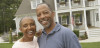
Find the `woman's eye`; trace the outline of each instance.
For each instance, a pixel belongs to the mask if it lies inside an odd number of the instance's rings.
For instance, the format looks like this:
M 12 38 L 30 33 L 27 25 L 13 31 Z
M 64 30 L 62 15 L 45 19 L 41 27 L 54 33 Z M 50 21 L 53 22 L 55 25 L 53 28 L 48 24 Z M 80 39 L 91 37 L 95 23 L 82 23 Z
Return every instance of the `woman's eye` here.
M 32 26 L 35 24 L 30 24 Z

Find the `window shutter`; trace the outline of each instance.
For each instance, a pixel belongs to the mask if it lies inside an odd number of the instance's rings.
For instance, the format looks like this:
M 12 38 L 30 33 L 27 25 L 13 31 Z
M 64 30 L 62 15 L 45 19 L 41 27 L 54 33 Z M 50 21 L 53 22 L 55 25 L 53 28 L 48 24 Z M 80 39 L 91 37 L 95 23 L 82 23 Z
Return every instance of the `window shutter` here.
M 64 1 L 67 2 L 67 0 Z
M 61 16 L 59 16 L 59 22 L 61 25 Z
M 80 14 L 80 22 L 82 22 L 82 14 Z
M 57 3 L 59 3 L 59 0 L 57 0 Z
M 67 16 L 67 24 L 69 24 L 69 16 Z

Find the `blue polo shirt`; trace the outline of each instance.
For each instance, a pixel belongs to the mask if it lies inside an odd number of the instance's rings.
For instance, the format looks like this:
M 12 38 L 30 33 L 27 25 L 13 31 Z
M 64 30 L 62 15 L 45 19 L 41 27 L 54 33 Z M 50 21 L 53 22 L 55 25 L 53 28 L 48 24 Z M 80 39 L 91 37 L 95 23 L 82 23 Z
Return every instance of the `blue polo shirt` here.
M 43 30 L 41 37 L 38 38 L 38 40 L 39 48 L 81 48 L 81 47 L 79 43 L 78 39 L 74 33 L 69 29 L 57 23 L 54 29 L 48 34 L 44 31 L 46 30 Z

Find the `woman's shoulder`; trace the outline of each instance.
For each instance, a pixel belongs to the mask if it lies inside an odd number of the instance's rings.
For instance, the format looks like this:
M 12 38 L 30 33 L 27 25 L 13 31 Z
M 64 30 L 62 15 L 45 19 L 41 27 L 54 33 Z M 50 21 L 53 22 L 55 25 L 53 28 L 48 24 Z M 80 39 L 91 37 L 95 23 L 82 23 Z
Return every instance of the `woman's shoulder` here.
M 12 48 L 17 48 L 20 43 L 18 39 L 13 45 Z

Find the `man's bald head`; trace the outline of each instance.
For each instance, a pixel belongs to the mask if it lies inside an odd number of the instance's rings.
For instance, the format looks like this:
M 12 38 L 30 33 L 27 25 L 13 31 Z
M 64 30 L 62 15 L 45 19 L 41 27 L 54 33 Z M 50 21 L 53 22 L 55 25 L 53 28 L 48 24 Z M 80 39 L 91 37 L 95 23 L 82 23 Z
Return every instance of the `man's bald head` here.
M 53 10 L 49 4 L 45 3 L 41 3 L 37 5 L 36 10 L 39 6 L 43 5 L 47 6 L 52 13 Z

